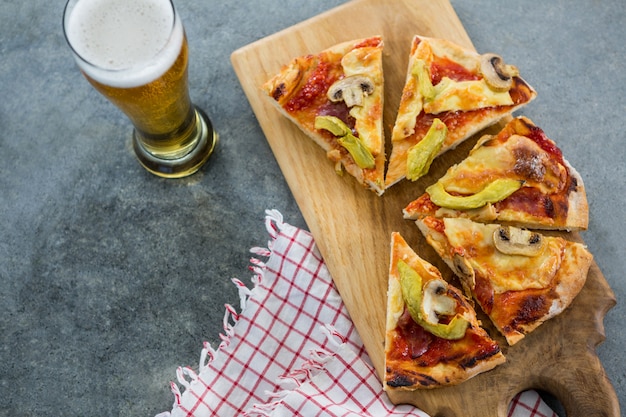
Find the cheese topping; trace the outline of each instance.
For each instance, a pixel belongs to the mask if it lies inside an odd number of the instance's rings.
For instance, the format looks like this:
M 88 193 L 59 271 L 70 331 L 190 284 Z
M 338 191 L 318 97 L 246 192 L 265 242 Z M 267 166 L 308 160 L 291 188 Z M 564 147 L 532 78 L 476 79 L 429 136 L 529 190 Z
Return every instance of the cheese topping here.
M 399 279 L 389 280 L 389 284 L 387 298 L 387 302 L 386 329 L 392 329 L 396 327 L 399 320 L 404 311 L 405 305 L 401 290 L 400 281 Z
M 362 74 L 372 79 L 375 87 L 373 93 L 363 98 L 363 102 L 361 106 L 355 106 L 350 109 L 350 115 L 355 118 L 355 128 L 358 133 L 361 140 L 374 156 L 380 153 L 383 147 L 382 128 L 382 107 L 376 103 L 382 103 L 382 88 L 383 84 L 381 63 L 382 61 L 382 52 L 381 48 L 375 47 L 363 47 L 354 49 L 343 57 L 341 62 L 345 76 L 349 76 Z
M 567 168 L 557 163 L 533 141 L 525 136 L 513 135 L 501 146 L 489 146 L 489 141 L 479 141 L 467 158 L 460 163 L 450 168 L 443 177 L 439 180 L 447 191 L 463 194 L 474 194 L 482 189 L 496 178 L 511 178 L 525 181 L 524 186 L 536 187 L 546 194 L 557 192 L 565 185 L 567 174 Z
M 436 114 L 447 111 L 469 111 L 489 107 L 514 105 L 514 103 L 508 91 L 500 92 L 494 91 L 489 87 L 484 79 L 467 81 L 455 81 L 445 76 L 435 87 L 435 96 L 433 100 L 424 103 L 424 112 L 432 114 Z
M 428 43 L 430 53 L 442 58 L 444 58 L 457 63 L 475 73 L 479 71 L 480 65 L 480 61 L 477 57 L 477 54 L 471 53 L 452 42 L 445 39 L 438 39 L 437 41 L 429 42 L 423 41 L 419 44 Z
M 418 44 L 415 52 L 410 56 L 403 94 L 398 112 L 398 116 L 393 129 L 392 136 L 392 141 L 401 140 L 413 134 L 415 130 L 416 119 L 423 109 L 423 98 L 419 86 L 419 76 L 428 76 L 430 79 L 430 74 L 428 70 L 429 65 L 427 63 L 432 62 L 433 56 L 432 50 L 429 42 L 422 41 Z M 422 67 L 423 71 L 417 70 Z
M 392 141 L 396 141 L 401 140 L 413 134 L 415 130 L 416 119 L 423 109 L 422 98 L 418 88 L 418 83 L 415 76 L 412 76 L 407 82 L 403 92 L 403 95 L 398 113 L 392 133 Z
M 477 223 L 461 218 L 445 218 L 444 222 L 445 228 L 444 232 L 452 248 L 463 248 L 466 258 L 477 273 L 489 279 L 496 293 L 501 293 L 511 290 L 518 290 L 546 288 L 550 283 L 561 265 L 566 241 L 558 237 L 543 236 L 545 243 L 540 253 L 535 256 L 513 255 L 504 254 L 496 249 L 493 240 L 493 233 L 500 226 L 493 224 L 485 224 Z

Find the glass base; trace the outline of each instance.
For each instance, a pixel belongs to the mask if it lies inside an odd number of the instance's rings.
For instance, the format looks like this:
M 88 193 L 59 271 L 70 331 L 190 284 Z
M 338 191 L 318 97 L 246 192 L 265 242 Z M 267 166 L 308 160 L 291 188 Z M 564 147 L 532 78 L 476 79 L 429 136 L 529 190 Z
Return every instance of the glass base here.
M 196 119 L 197 142 L 193 149 L 183 157 L 172 159 L 165 159 L 159 158 L 149 152 L 142 144 L 137 134 L 133 134 L 133 146 L 136 156 L 143 167 L 150 172 L 155 175 L 166 178 L 182 178 L 193 174 L 198 171 L 207 160 L 212 153 L 218 141 L 218 135 L 214 130 L 208 116 L 200 109 L 195 107 Z

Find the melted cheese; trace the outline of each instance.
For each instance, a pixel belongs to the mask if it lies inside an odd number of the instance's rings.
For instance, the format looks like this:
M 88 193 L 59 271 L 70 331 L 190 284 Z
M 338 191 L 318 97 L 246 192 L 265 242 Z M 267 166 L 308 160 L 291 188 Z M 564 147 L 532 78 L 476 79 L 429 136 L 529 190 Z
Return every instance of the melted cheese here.
M 472 150 L 466 159 L 449 169 L 440 180 L 447 192 L 455 192 L 467 195 L 474 194 L 482 189 L 496 178 L 513 178 L 525 181 L 525 186 L 535 187 L 547 194 L 556 192 L 565 184 L 567 173 L 567 168 L 557 163 L 531 139 L 523 136 L 513 135 L 500 146 L 489 146 L 488 142 L 480 141 Z
M 418 60 L 429 64 L 433 59 L 433 54 L 430 42 L 421 41 L 417 46 L 416 50 L 409 58 L 407 73 L 403 94 L 398 111 L 398 115 L 392 133 L 392 141 L 396 141 L 401 140 L 413 134 L 415 130 L 416 121 L 417 117 L 423 109 L 423 98 L 419 90 L 419 84 L 415 70 L 418 65 Z M 426 69 L 429 66 L 425 65 Z
M 437 114 L 447 111 L 469 111 L 488 107 L 503 106 L 508 106 L 514 104 L 508 91 L 501 92 L 497 92 L 491 89 L 487 84 L 484 79 L 467 81 L 455 81 L 445 76 L 435 87 L 435 97 L 430 101 L 424 102 L 424 112 L 432 114 Z
M 383 98 L 382 93 L 383 83 L 381 62 L 382 64 L 382 51 L 380 48 L 368 47 L 354 49 L 343 57 L 341 62 L 345 76 L 362 74 L 368 77 L 372 80 L 375 87 L 373 93 L 365 97 L 362 106 L 355 106 L 350 109 L 350 115 L 355 118 L 355 128 L 358 133 L 361 140 L 375 157 L 383 150 L 382 125 L 382 103 Z
M 547 287 L 550 283 L 561 265 L 564 247 L 566 243 L 564 239 L 556 237 L 543 236 L 544 244 L 542 252 L 536 256 L 511 255 L 503 254 L 495 248 L 493 240 L 493 233 L 500 226 L 493 224 L 485 224 L 477 223 L 461 218 L 444 218 L 446 236 L 452 248 L 463 248 L 462 252 L 477 273 L 488 279 L 492 283 L 495 293 L 501 293 L 511 290 L 538 289 Z
M 506 176 L 506 173 L 511 171 L 515 163 L 515 159 L 507 146 L 481 146 L 477 144 L 467 157 L 458 164 L 451 167 L 439 181 L 444 187 L 446 191 L 459 193 L 465 195 L 471 195 L 476 193 L 483 189 L 487 184 L 492 182 L 494 178 L 501 178 Z
M 392 141 L 398 141 L 410 136 L 414 133 L 417 116 L 421 113 L 423 107 L 422 104 L 422 98 L 417 87 L 417 81 L 415 77 L 411 77 L 406 83 L 401 104 L 398 114 L 392 133 Z
M 414 133 L 417 116 L 420 114 L 423 108 L 423 98 L 419 90 L 419 85 L 417 77 L 413 74 L 416 60 L 413 58 L 409 71 L 409 75 L 406 81 L 396 121 L 392 133 L 392 141 L 404 139 Z
M 405 303 L 402 296 L 402 293 L 399 279 L 390 279 L 389 284 L 387 298 L 386 329 L 395 329 L 400 318 L 404 311 Z
M 431 53 L 439 57 L 458 63 L 472 72 L 478 72 L 480 66 L 480 62 L 477 58 L 478 54 L 465 49 L 454 43 L 445 39 L 433 39 L 426 41 L 421 42 L 423 43 L 428 43 Z

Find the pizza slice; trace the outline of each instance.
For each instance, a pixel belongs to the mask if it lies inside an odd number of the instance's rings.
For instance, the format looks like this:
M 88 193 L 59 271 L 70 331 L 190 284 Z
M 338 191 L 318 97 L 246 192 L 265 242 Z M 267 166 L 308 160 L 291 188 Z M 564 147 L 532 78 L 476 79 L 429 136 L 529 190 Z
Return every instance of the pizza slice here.
M 571 303 L 583 287 L 593 258 L 584 245 L 556 236 L 549 236 L 517 227 L 478 223 L 464 218 L 437 218 L 429 216 L 415 221 L 428 242 L 461 280 L 464 290 L 473 297 L 511 346 L 546 321 L 562 313 Z
M 480 54 L 443 39 L 415 36 L 411 45 L 405 82 L 396 120 L 392 132 L 392 149 L 385 180 L 386 189 L 404 178 L 414 181 L 427 173 L 433 159 L 446 151 L 454 148 L 465 140 L 530 102 L 536 97 L 536 91 L 520 77 L 518 69 L 514 66 L 505 64 L 501 57 L 492 53 Z
M 425 193 L 404 208 L 404 217 L 408 219 L 418 219 L 425 216 L 448 217 L 464 217 L 484 223 L 505 223 L 532 229 L 571 230 L 582 230 L 588 227 L 588 206 L 585 187 L 581 175 L 564 159 L 559 147 L 525 116 L 512 119 L 496 136 L 483 136 L 464 160 L 449 168 L 445 175 L 434 184 L 426 188 Z
M 384 387 L 386 391 L 428 389 L 459 384 L 506 361 L 498 345 L 481 326 L 471 305 L 461 291 L 446 282 L 436 268 L 418 256 L 398 233 L 392 233 L 391 245 L 385 343 L 385 364 Z
M 292 121 L 305 133 L 324 149 L 328 158 L 334 162 L 337 173 L 347 172 L 356 178 L 358 182 L 381 196 L 384 190 L 385 149 L 382 123 L 383 109 L 383 76 L 382 57 L 383 41 L 380 35 L 368 38 L 340 43 L 315 55 L 308 55 L 295 58 L 262 86 L 280 112 Z

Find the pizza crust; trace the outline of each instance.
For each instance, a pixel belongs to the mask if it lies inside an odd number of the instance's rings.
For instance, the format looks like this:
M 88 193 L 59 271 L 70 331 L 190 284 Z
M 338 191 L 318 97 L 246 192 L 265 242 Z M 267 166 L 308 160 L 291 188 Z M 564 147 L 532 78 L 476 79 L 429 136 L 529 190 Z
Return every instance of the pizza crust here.
M 579 173 L 565 158 L 564 161 L 569 172 L 572 177 L 576 182 L 576 190 L 570 193 L 568 201 L 568 215 L 565 224 L 565 228 L 569 231 L 579 231 L 588 229 L 589 217 L 589 209 L 586 194 L 586 189 L 582 177 Z

